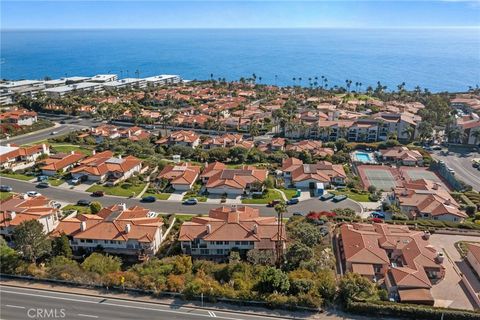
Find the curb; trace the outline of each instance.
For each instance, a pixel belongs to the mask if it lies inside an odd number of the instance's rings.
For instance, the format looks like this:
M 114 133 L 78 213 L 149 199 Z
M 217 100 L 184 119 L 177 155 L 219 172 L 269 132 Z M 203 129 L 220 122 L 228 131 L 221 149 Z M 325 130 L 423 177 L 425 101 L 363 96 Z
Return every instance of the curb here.
M 249 312 L 242 312 L 233 310 L 223 311 L 220 309 L 203 307 L 199 306 L 188 306 L 172 303 L 158 302 L 138 300 L 132 298 L 116 297 L 110 297 L 97 294 L 85 293 L 71 293 L 52 289 L 42 288 L 33 288 L 37 290 L 49 292 L 62 293 L 80 295 L 91 297 L 126 301 L 130 302 L 143 303 L 155 305 L 174 306 L 195 309 L 210 311 L 230 313 L 237 314 L 254 316 L 261 317 L 266 317 L 276 319 L 286 319 L 291 320 L 298 319 L 298 317 L 290 317 L 278 315 L 272 315 L 264 314 Z M 11 284 L 6 284 L 0 281 L 0 285 L 8 287 L 22 288 L 27 289 L 33 289 L 27 286 Z M 93 289 L 79 287 L 83 289 L 91 290 Z

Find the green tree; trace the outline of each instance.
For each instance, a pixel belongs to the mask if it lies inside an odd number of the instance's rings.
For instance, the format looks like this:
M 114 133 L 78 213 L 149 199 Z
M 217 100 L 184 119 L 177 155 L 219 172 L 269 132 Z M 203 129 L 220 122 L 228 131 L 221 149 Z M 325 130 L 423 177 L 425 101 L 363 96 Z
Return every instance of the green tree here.
M 312 247 L 319 243 L 321 236 L 320 232 L 318 228 L 312 224 L 303 220 L 297 223 L 293 223 L 289 224 L 287 229 L 290 239 L 294 239 L 299 242 L 309 247 Z
M 347 303 L 353 299 L 368 299 L 374 297 L 376 293 L 376 290 L 374 285 L 371 281 L 364 277 L 356 273 L 350 272 L 342 277 L 339 284 L 339 295 L 343 302 Z
M 261 272 L 259 281 L 257 285 L 258 290 L 263 293 L 272 293 L 276 292 L 280 293 L 284 293 L 288 291 L 290 287 L 288 276 L 284 272 L 279 269 L 272 267 L 267 267 Z
M 289 269 L 292 270 L 298 268 L 298 267 L 302 261 L 307 261 L 313 258 L 314 252 L 312 248 L 301 242 L 297 242 L 290 246 L 286 255 L 286 259 Z
M 101 203 L 97 201 L 92 201 L 90 205 L 90 209 L 92 214 L 97 214 L 102 208 L 102 207 Z
M 121 262 L 120 258 L 107 255 L 103 255 L 99 253 L 92 253 L 89 257 L 88 256 L 82 264 L 81 263 L 82 268 L 86 271 L 97 273 L 100 275 L 104 275 L 108 273 L 115 272 L 119 271 L 121 266 Z
M 47 272 L 50 277 L 56 279 L 69 280 L 73 280 L 77 277 L 82 275 L 82 271 L 80 267 L 77 262 L 64 256 L 56 256 L 50 260 L 50 261 L 47 265 Z
M 69 244 L 69 242 L 68 237 L 64 234 L 63 234 L 59 237 L 55 238 L 52 242 L 52 255 L 55 256 L 63 256 L 67 258 L 71 258 L 72 256 L 72 250 Z
M 254 265 L 273 265 L 275 262 L 275 255 L 273 251 L 274 250 L 266 250 L 252 249 L 247 252 L 247 261 L 253 264 Z
M 11 274 L 15 272 L 15 269 L 19 266 L 20 260 L 19 254 L 12 248 L 9 247 L 6 242 L 1 236 L 0 239 L 0 271 L 3 273 Z
M 30 220 L 23 222 L 14 229 L 13 233 L 13 237 L 15 245 L 15 249 L 20 253 L 23 258 L 33 263 L 36 263 L 38 259 L 49 254 L 51 251 L 51 242 L 44 231 L 43 226 L 38 220 Z

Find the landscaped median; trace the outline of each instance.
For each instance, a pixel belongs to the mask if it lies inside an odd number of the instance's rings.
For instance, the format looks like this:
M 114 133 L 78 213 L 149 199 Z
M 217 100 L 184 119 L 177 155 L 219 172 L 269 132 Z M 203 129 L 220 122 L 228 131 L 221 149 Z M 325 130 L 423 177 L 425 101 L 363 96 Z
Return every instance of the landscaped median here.
M 110 186 L 99 185 L 95 185 L 91 187 L 86 190 L 88 192 L 102 191 L 106 194 L 109 195 L 127 197 L 132 197 L 136 196 L 142 192 L 145 187 L 146 183 L 142 183 L 135 185 L 125 182 L 123 183 L 119 183 L 118 185 L 109 187 Z

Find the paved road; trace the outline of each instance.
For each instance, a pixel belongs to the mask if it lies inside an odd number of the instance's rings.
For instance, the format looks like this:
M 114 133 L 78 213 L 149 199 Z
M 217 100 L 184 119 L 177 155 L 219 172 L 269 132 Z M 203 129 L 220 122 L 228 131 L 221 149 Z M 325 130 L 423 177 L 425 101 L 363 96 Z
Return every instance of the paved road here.
M 128 206 L 137 205 L 141 205 L 154 211 L 162 213 L 176 213 L 197 214 L 201 213 L 206 214 L 211 209 L 218 208 L 221 204 L 213 204 L 201 203 L 191 206 L 184 205 L 178 202 L 168 201 L 158 201 L 154 203 L 142 203 L 137 199 L 131 199 L 113 196 L 106 196 L 99 198 L 93 198 L 86 192 L 54 187 L 42 189 L 36 189 L 34 183 L 1 177 L 1 184 L 11 185 L 14 192 L 23 193 L 32 190 L 36 190 L 42 194 L 53 200 L 68 203 L 75 203 L 81 199 L 88 199 L 101 202 L 103 206 L 107 206 L 123 202 Z M 290 216 L 293 212 L 300 212 L 307 213 L 311 211 L 329 211 L 335 208 L 351 208 L 357 212 L 361 211 L 360 205 L 357 203 L 348 199 L 338 203 L 334 203 L 330 201 L 322 201 L 315 198 L 303 201 L 296 205 L 290 206 L 288 209 L 289 213 L 285 215 Z M 262 215 L 270 216 L 275 214 L 274 208 L 269 208 L 264 205 L 251 205 L 259 208 Z
M 33 143 L 42 140 L 69 133 L 73 131 L 78 130 L 83 128 L 87 128 L 87 125 L 79 124 L 60 124 L 59 126 L 50 128 L 47 130 L 41 130 L 38 132 L 34 132 L 14 137 L 7 139 L 0 140 L 0 144 L 4 145 L 8 143 L 14 143 L 20 145 Z M 55 131 L 58 132 L 54 135 L 50 134 Z
M 2 319 L 10 320 L 25 319 L 52 319 L 57 318 L 72 319 L 115 319 L 137 319 L 157 319 L 161 320 L 178 319 L 183 319 L 187 320 L 212 318 L 234 320 L 272 319 L 272 317 L 260 315 L 249 315 L 215 309 L 200 309 L 192 307 L 186 307 L 156 304 L 110 298 L 94 297 L 76 294 L 55 292 L 33 289 L 0 286 L 1 314 Z
M 480 173 L 477 169 L 472 166 L 472 158 L 480 158 L 480 154 L 477 152 L 469 151 L 465 149 L 456 149 L 449 149 L 448 154 L 445 154 L 441 151 L 435 151 L 432 155 L 435 159 L 442 160 L 451 168 L 455 170 L 455 174 L 459 179 L 472 186 L 475 191 L 480 191 Z

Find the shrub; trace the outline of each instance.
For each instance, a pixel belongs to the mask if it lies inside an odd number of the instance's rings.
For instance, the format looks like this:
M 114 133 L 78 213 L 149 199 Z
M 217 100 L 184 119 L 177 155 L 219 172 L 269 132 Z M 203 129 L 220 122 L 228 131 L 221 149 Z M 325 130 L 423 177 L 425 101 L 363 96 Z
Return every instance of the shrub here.
M 396 213 L 392 215 L 392 220 L 398 220 L 403 221 L 408 220 L 408 218 L 405 214 L 401 213 Z
M 107 255 L 103 255 L 99 253 L 93 253 L 85 259 L 81 266 L 86 271 L 92 272 L 96 273 L 100 275 L 104 275 L 111 272 L 115 272 L 119 271 L 121 266 L 121 262 L 120 258 Z
M 258 290 L 263 293 L 268 293 L 279 292 L 281 293 L 289 291 L 290 284 L 287 275 L 282 271 L 273 267 L 266 267 L 260 275 L 260 279 L 257 285 Z
M 97 214 L 102 208 L 102 207 L 101 203 L 97 201 L 93 201 L 90 205 L 90 210 L 92 214 Z

